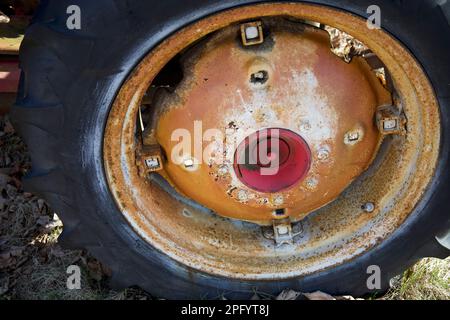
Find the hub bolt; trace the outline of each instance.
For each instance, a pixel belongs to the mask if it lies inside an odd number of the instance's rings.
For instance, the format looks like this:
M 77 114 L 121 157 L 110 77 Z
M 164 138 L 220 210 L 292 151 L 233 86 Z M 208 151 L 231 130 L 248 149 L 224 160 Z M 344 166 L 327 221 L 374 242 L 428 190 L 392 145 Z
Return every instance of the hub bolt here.
M 388 119 L 390 120 L 385 120 L 383 123 L 383 129 L 386 131 L 390 131 L 394 130 L 398 127 L 398 123 L 397 119 Z
M 350 145 L 354 145 L 361 141 L 362 139 L 362 132 L 359 131 L 361 130 L 351 130 L 345 134 L 344 141 L 345 144 Z
M 189 157 L 182 160 L 181 165 L 184 170 L 191 172 L 193 172 L 199 169 L 199 162 L 195 158 Z
M 284 199 L 282 195 L 279 195 L 275 196 L 273 200 L 273 204 L 276 206 L 279 206 L 283 204 L 284 203 Z
M 328 159 L 329 157 L 329 152 L 328 150 L 323 148 L 318 151 L 318 155 L 317 156 L 319 160 L 324 161 Z
M 183 165 L 184 163 L 185 168 L 193 168 L 194 166 L 194 160 L 190 158 L 185 160 L 184 159 Z
M 238 194 L 237 195 L 239 200 L 243 202 L 246 202 L 248 199 L 248 195 L 246 191 L 244 190 L 239 190 Z
M 372 213 L 375 209 L 375 207 L 374 203 L 370 202 L 366 202 L 368 203 L 365 203 L 362 207 L 363 210 L 368 213 Z
M 221 165 L 218 170 L 218 174 L 221 176 L 226 176 L 224 175 L 228 174 L 228 167 L 225 165 Z
M 277 227 L 277 231 L 279 235 L 287 235 L 289 233 L 289 229 L 288 227 L 284 225 L 281 225 Z

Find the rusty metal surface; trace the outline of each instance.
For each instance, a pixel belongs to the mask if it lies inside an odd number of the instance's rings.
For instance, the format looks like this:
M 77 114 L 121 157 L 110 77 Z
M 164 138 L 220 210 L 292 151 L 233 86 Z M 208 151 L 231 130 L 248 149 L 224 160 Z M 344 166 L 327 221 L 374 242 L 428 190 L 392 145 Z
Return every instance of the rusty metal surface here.
M 331 51 L 336 55 L 343 59 L 345 62 L 349 63 L 354 56 L 359 56 L 369 51 L 369 48 L 359 41 L 353 37 L 348 34 L 337 29 L 329 26 L 325 26 L 324 30 L 328 32 L 330 36 Z
M 217 128 L 221 130 L 227 147 L 221 151 L 221 144 L 214 145 L 209 159 L 205 159 L 195 172 L 184 170 L 183 166 L 168 161 L 165 169 L 172 183 L 181 193 L 220 214 L 228 217 L 270 225 L 274 217 L 273 210 L 282 207 L 293 220 L 301 220 L 309 213 L 333 201 L 357 177 L 370 166 L 380 142 L 380 136 L 373 120 L 377 106 L 391 103 L 390 95 L 385 91 L 365 61 L 356 57 L 351 64 L 346 64 L 331 52 L 329 46 L 329 35 L 322 30 L 280 18 L 264 20 L 264 27 L 270 31 L 270 36 L 261 47 L 249 49 L 241 46 L 236 37 L 240 30 L 239 24 L 223 30 L 211 39 L 190 50 L 183 60 L 185 78 L 173 93 L 168 93 L 159 99 L 157 108 L 160 112 L 156 133 L 157 141 L 169 155 L 179 141 L 171 141 L 172 132 L 180 128 L 186 128 L 194 138 L 194 121 L 202 121 L 203 132 Z M 237 178 L 232 166 L 236 146 L 233 142 L 241 142 L 249 135 L 261 129 L 271 127 L 286 128 L 302 136 L 310 147 L 313 161 L 307 176 L 291 188 L 274 194 L 258 192 L 246 186 Z M 253 84 L 250 80 L 251 75 L 261 70 L 268 71 L 268 81 L 262 86 Z M 360 138 L 354 143 L 345 143 L 345 133 L 355 130 Z M 225 164 L 217 163 L 214 155 L 225 155 Z M 247 196 L 239 197 L 243 192 Z
M 165 41 L 144 58 L 121 89 L 111 110 L 105 133 L 104 158 L 106 172 L 111 190 L 123 214 L 136 231 L 140 235 L 155 247 L 179 262 L 204 272 L 242 279 L 278 279 L 304 275 L 338 265 L 359 255 L 376 245 L 400 226 L 416 206 L 433 174 L 439 150 L 440 128 L 438 105 L 431 86 L 420 67 L 408 51 L 382 30 L 367 31 L 365 20 L 330 8 L 301 4 L 266 4 L 254 6 L 243 7 L 206 18 L 182 30 Z M 154 77 L 172 57 L 198 39 L 235 21 L 257 20 L 265 16 L 283 15 L 315 21 L 338 28 L 360 40 L 376 54 L 389 69 L 399 97 L 396 103 L 401 105 L 408 121 L 406 136 L 390 136 L 386 138 L 372 166 L 346 189 L 337 200 L 315 212 L 302 221 L 302 234 L 294 239 L 294 244 L 278 247 L 270 240 L 264 237 L 259 226 L 220 217 L 192 204 L 176 200 L 158 184 L 140 177 L 135 162 L 135 138 L 136 116 L 141 100 Z M 375 208 L 369 212 L 360 207 L 367 202 L 374 202 Z

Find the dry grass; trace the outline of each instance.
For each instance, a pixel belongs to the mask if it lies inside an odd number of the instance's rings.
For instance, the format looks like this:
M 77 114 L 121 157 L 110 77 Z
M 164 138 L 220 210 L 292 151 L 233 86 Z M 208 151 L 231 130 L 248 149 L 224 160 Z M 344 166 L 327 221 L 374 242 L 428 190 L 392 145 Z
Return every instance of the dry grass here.
M 151 299 L 151 296 L 138 288 L 130 288 L 120 292 L 111 291 L 106 284 L 107 272 L 100 263 L 83 251 L 62 250 L 56 241 L 63 228 L 62 224 L 49 206 L 41 199 L 22 190 L 21 179 L 29 164 L 25 146 L 15 134 L 6 116 L 0 120 L 0 299 L 38 299 L 49 300 L 60 299 L 83 300 L 96 299 L 141 300 Z M 450 299 L 449 277 L 450 273 L 450 260 L 424 259 L 404 274 L 397 284 L 383 299 Z M 66 286 L 67 276 L 67 267 L 74 264 L 80 266 L 82 273 L 81 290 L 68 290 Z M 301 294 L 287 290 L 275 299 L 283 300 L 296 299 Z M 331 299 L 334 298 L 319 292 L 310 297 L 318 299 Z M 255 294 L 254 299 L 276 298 L 259 293 Z
M 404 273 L 401 278 L 396 281 L 396 284 L 385 297 L 385 299 L 404 300 L 450 300 L 450 258 L 442 260 L 431 258 L 425 258 Z

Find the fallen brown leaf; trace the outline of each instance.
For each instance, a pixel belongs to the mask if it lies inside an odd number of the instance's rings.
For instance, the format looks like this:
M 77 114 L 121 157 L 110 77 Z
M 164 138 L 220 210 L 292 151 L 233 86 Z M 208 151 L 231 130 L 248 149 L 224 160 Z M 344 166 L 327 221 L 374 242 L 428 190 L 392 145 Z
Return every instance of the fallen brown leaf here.
M 320 291 L 315 291 L 317 292 L 309 293 L 304 293 L 304 295 L 307 299 L 312 300 L 335 300 L 337 299 L 330 295 Z
M 276 300 L 296 300 L 301 294 L 301 293 L 288 289 L 280 293 L 276 298 Z

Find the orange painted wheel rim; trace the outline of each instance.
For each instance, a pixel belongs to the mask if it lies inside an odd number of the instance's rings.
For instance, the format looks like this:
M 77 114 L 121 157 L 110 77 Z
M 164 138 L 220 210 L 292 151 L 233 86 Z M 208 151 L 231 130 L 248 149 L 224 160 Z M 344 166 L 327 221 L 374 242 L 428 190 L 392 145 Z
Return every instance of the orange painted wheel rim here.
M 433 175 L 439 153 L 440 133 L 439 109 L 433 89 L 420 66 L 411 54 L 392 37 L 381 29 L 367 32 L 365 20 L 342 11 L 321 6 L 301 4 L 263 4 L 232 9 L 206 18 L 186 27 L 164 41 L 150 52 L 134 70 L 119 92 L 111 109 L 104 137 L 104 162 L 110 188 L 120 210 L 139 235 L 157 249 L 183 264 L 204 272 L 238 279 L 282 279 L 309 274 L 344 263 L 369 250 L 396 230 L 407 218 L 418 204 Z M 374 162 L 366 172 L 361 175 L 333 202 L 311 213 L 302 222 L 304 235 L 296 239 L 294 245 L 277 248 L 272 241 L 264 238 L 258 225 L 222 218 L 198 205 L 174 198 L 170 188 L 158 178 L 142 179 L 136 166 L 135 137 L 138 110 L 141 99 L 154 78 L 167 62 L 193 42 L 215 31 L 238 22 L 277 16 L 284 16 L 318 22 L 340 29 L 365 43 L 383 62 L 389 69 L 408 121 L 408 131 L 405 136 L 395 137 L 384 142 Z M 368 201 L 376 203 L 375 211 L 368 213 L 361 209 L 361 204 Z M 198 202 L 207 207 L 212 200 L 205 195 L 199 195 Z

